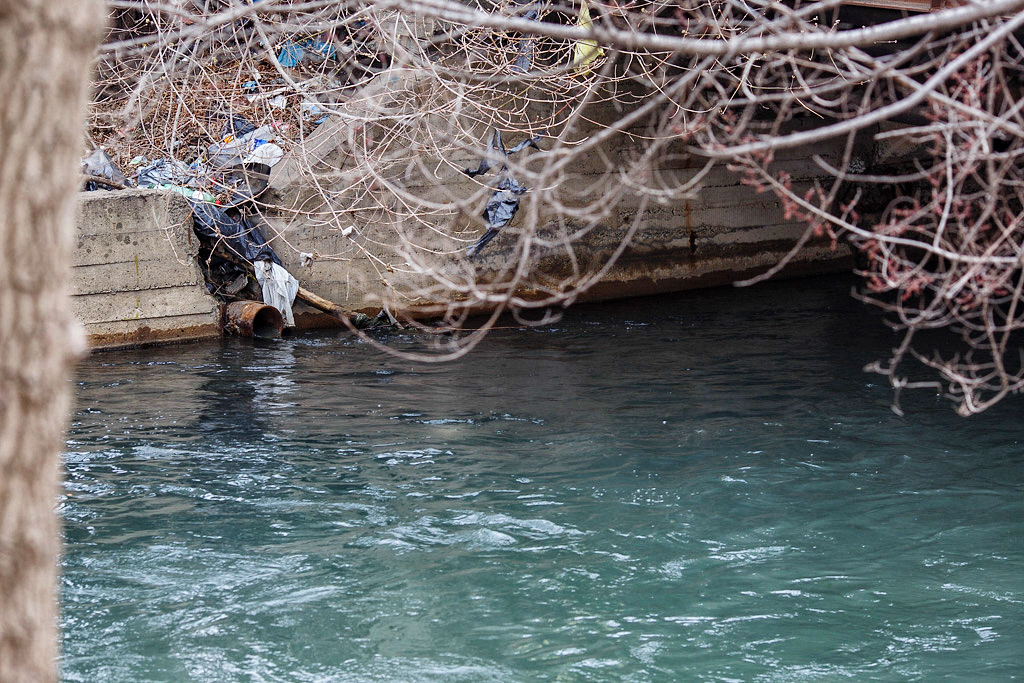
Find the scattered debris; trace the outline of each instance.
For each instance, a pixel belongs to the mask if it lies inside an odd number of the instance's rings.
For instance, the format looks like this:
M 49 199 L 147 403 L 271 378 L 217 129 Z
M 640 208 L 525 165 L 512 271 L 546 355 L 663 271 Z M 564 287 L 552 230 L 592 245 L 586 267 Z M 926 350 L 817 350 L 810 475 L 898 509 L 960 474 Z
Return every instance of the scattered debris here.
M 500 181 L 488 200 L 482 215 L 487 222 L 487 229 L 484 235 L 475 243 L 467 249 L 467 256 L 474 257 L 497 235 L 501 228 L 510 223 L 518 211 L 521 197 L 527 192 L 527 188 L 523 186 L 510 175 L 506 174 Z
M 168 184 L 164 184 L 158 188 L 176 192 L 189 199 L 200 201 L 204 201 L 212 203 L 216 202 L 216 198 L 212 194 L 204 192 L 200 190 L 187 187 Z
M 221 97 L 211 107 L 201 94 L 170 89 L 149 105 L 143 120 L 126 120 L 113 108 L 100 110 L 89 133 L 95 139 L 109 141 L 110 156 L 99 148 L 82 162 L 89 189 L 138 187 L 169 190 L 185 196 L 192 210 L 193 230 L 200 239 L 200 263 L 210 292 L 225 303 L 261 299 L 280 311 L 287 326 L 295 324 L 291 307 L 296 297 L 316 308 L 361 328 L 372 323 L 369 317 L 344 308 L 299 286 L 298 281 L 284 268 L 265 236 L 267 231 L 254 203 L 269 186 L 269 173 L 301 139 L 301 135 L 328 120 L 327 105 L 307 98 L 301 85 L 315 83 L 320 87 L 351 87 L 372 76 L 375 65 L 390 63 L 390 58 L 373 47 L 368 26 L 358 25 L 369 33 L 337 38 L 331 33 L 293 37 L 279 47 L 278 62 L 287 69 L 302 66 L 311 77 L 297 85 L 286 81 L 270 61 L 249 64 L 251 75 L 240 86 L 231 74 L 232 60 L 219 62 L 216 88 Z M 175 127 L 152 125 L 166 113 L 179 111 L 183 100 L 196 114 L 187 118 L 174 115 Z M 120 159 L 128 178 L 118 170 L 111 159 Z M 336 63 L 328 72 L 322 68 L 329 60 Z M 303 263 L 312 263 L 312 253 Z
M 269 186 L 270 165 L 256 162 L 247 162 L 227 169 L 221 176 L 214 179 L 213 185 L 221 194 L 226 193 L 227 197 L 219 203 L 225 208 L 237 208 L 250 205 L 264 193 Z
M 215 169 L 224 168 L 241 164 L 260 146 L 275 140 L 275 134 L 272 125 L 265 125 L 258 128 L 252 128 L 243 133 L 233 134 L 229 132 L 224 135 L 220 141 L 210 145 L 207 150 L 207 159 L 211 167 Z
M 234 114 L 227 114 L 227 119 L 221 134 L 222 138 L 231 137 L 242 137 L 256 130 L 257 126 L 245 118 Z
M 282 159 L 284 155 L 284 151 L 279 145 L 261 140 L 257 140 L 253 150 L 243 162 L 247 164 L 254 163 L 263 164 L 271 168 Z
M 320 125 L 328 119 L 328 115 L 324 113 L 320 106 L 315 102 L 305 101 L 300 104 L 300 115 L 303 121 L 311 122 L 316 125 Z

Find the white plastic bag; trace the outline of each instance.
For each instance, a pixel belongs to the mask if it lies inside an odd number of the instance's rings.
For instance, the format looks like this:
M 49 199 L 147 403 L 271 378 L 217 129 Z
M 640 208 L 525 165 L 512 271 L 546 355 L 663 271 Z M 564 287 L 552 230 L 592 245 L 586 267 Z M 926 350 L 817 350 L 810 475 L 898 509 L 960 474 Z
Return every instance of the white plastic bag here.
M 286 328 L 295 326 L 292 306 L 298 290 L 298 281 L 283 267 L 269 260 L 254 261 L 255 276 L 262 289 L 264 303 L 274 306 L 280 311 L 284 319 Z

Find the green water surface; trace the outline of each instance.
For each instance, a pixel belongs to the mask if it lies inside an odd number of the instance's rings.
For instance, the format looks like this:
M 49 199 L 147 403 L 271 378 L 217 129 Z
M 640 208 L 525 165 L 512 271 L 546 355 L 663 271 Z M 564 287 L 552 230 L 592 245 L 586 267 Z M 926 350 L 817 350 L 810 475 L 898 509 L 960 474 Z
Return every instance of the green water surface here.
M 238 340 L 90 356 L 77 371 L 75 414 L 67 445 L 62 670 L 67 681 L 670 681 L 1011 680 L 1024 674 L 1024 433 L 1019 399 L 966 421 L 929 393 L 910 397 L 903 419 L 889 411 L 890 389 L 860 369 L 895 343 L 874 314 L 848 298 L 849 280 L 816 279 L 571 309 L 560 322 L 541 329 L 498 329 L 462 361 L 438 365 L 409 363 L 339 333 L 304 334 L 269 343 Z M 416 334 L 393 334 L 385 340 L 399 348 L 421 351 L 430 341 Z

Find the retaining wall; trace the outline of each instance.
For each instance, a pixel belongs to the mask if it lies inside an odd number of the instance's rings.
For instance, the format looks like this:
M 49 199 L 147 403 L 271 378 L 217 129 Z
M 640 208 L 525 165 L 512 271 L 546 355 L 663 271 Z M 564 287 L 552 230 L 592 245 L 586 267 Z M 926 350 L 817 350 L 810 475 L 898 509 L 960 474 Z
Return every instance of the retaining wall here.
M 192 230 L 189 206 L 181 195 L 157 190 L 90 191 L 80 194 L 73 257 L 72 290 L 72 313 L 84 325 L 92 348 L 114 348 L 156 343 L 170 343 L 220 336 L 219 303 L 209 294 L 197 263 L 198 241 Z

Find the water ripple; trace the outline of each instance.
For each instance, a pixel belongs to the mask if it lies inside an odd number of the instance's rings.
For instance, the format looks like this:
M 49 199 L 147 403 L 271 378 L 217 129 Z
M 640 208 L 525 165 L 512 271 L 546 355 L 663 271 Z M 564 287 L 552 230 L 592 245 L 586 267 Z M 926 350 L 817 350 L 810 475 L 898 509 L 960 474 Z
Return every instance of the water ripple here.
M 62 574 L 63 678 L 69 681 L 627 681 L 1008 680 L 1017 676 L 1024 647 L 1023 428 L 1012 405 L 965 422 L 943 406 L 911 398 L 904 419 L 888 411 L 889 391 L 860 373 L 863 364 L 892 346 L 885 327 L 847 299 L 848 283 L 810 280 L 743 291 L 712 291 L 671 299 L 568 310 L 556 329 L 495 331 L 474 353 L 451 365 L 412 366 L 349 336 L 302 334 L 266 344 L 238 340 L 92 356 L 80 366 L 60 504 L 67 544 Z M 420 352 L 429 341 L 405 332 L 387 341 Z

